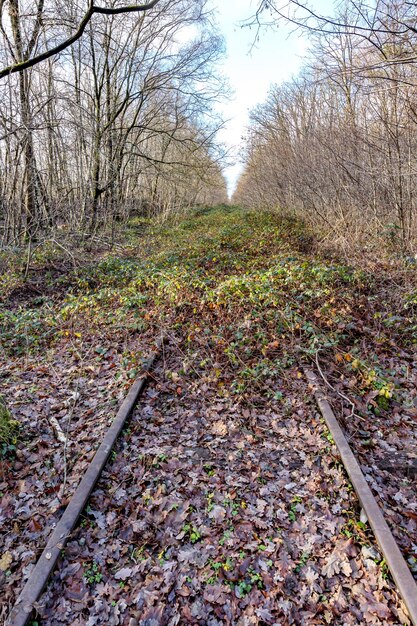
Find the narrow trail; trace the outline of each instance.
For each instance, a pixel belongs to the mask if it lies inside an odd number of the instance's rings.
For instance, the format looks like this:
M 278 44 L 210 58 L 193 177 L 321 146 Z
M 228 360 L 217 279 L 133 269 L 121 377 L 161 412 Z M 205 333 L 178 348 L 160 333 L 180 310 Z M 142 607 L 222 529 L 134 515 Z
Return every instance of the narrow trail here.
M 42 625 L 71 624 L 147 625 L 204 624 L 214 626 L 225 624 L 407 624 L 399 597 L 384 569 L 376 564 L 380 557 L 370 533 L 359 523 L 358 503 L 304 380 L 294 377 L 291 394 L 284 405 L 244 408 L 216 395 L 202 380 L 184 376 L 180 382 L 166 375 L 178 368 L 178 353 L 170 347 L 132 418 L 124 438 L 119 443 L 90 500 L 85 516 L 69 541 L 61 562 L 38 606 Z

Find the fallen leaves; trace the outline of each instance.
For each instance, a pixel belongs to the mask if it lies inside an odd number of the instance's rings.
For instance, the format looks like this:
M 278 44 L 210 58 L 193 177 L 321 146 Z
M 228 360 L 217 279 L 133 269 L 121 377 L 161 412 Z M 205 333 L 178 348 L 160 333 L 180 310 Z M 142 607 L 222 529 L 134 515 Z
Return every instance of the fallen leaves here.
M 5 552 L 0 558 L 0 571 L 4 571 L 3 572 L 7 571 L 10 567 L 13 561 L 13 558 L 11 553 L 9 552 Z
M 352 569 L 349 560 L 349 555 L 352 555 L 352 542 L 350 539 L 346 541 L 342 540 L 337 541 L 333 551 L 328 558 L 322 569 L 322 575 L 326 576 L 330 578 L 337 574 L 342 573 L 348 577 L 352 574 Z
M 129 567 L 124 567 L 126 568 L 122 568 L 115 573 L 114 576 L 115 579 L 124 581 L 132 576 L 133 568 Z
M 128 441 L 123 439 L 92 497 L 86 523 L 74 533 L 63 561 L 64 570 L 81 559 L 89 564 L 99 557 L 102 582 L 90 585 L 87 605 L 79 587 L 81 601 L 75 602 L 65 589 L 74 587 L 69 573 L 63 581 L 57 572 L 42 600 L 44 624 L 67 624 L 82 619 L 108 623 L 126 620 L 128 615 L 140 620 L 155 619 L 155 623 L 256 624 L 303 623 L 358 624 L 363 617 L 361 602 L 366 599 L 368 613 L 373 615 L 375 624 L 385 623 L 378 615 L 381 593 L 390 612 L 397 606 L 396 594 L 376 570 L 370 576 L 354 539 L 343 537 L 347 511 L 354 515 L 357 500 L 347 488 L 344 474 L 335 466 L 319 422 L 304 407 L 298 390 L 291 398 L 293 408 L 289 416 L 278 412 L 280 404 L 242 411 L 231 399 L 222 402 L 212 387 L 200 393 L 205 382 L 195 383 L 192 376 L 183 377 L 184 394 L 178 398 L 175 385 L 159 371 L 146 393 L 145 404 L 138 408 Z M 168 366 L 174 371 L 177 358 L 174 350 L 164 355 Z M 305 384 L 294 376 L 295 386 Z M 267 426 L 274 420 L 274 432 Z M 355 593 L 348 591 L 353 584 Z
M 217 421 L 212 424 L 212 433 L 216 435 L 223 436 L 227 435 L 228 431 L 228 429 L 226 423 L 220 420 Z
M 97 367 L 103 360 L 103 355 L 91 356 L 86 331 L 83 358 L 80 363 L 65 340 L 48 353 L 49 367 L 32 356 L 25 359 L 25 367 L 20 359 L 8 362 L 8 375 L 2 381 L 14 414 L 22 426 L 22 438 L 12 456 L 0 459 L 0 552 L 7 555 L 3 562 L 7 576 L 0 575 L 0 593 L 5 603 L 11 605 L 22 587 L 52 526 L 60 517 L 98 443 L 107 429 L 109 421 L 114 415 L 115 407 L 125 395 L 123 378 L 116 380 L 113 371 Z M 120 345 L 116 345 L 106 351 L 106 360 L 118 361 L 126 343 L 124 337 L 119 337 Z M 67 476 L 66 491 L 62 493 L 64 470 L 63 445 L 68 427 Z M 99 528 L 104 528 L 104 521 L 101 513 L 97 510 L 95 522 Z M 67 418 L 73 406 L 75 411 L 69 424 Z M 9 554 L 13 558 L 11 570 L 8 564 Z M 51 425 L 56 419 L 60 429 Z M 118 492 L 117 497 L 122 499 L 124 493 Z M 145 344 L 142 337 L 141 348 Z M 0 367 L 0 376 L 4 373 Z M 90 361 L 86 362 L 87 353 Z

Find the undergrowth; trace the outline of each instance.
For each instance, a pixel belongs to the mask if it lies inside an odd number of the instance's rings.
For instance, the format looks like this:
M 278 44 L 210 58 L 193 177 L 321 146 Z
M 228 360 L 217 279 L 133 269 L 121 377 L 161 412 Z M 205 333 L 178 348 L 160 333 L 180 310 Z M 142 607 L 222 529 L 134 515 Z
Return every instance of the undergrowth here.
M 13 419 L 11 414 L 7 407 L 3 397 L 0 395 L 0 455 L 2 456 L 13 449 L 17 441 L 19 429 L 17 421 Z
M 96 262 L 90 262 L 62 277 L 50 277 L 51 284 L 63 292 L 60 300 L 41 296 L 21 306 L 9 306 L 6 299 L 0 309 L 0 336 L 5 355 L 15 357 L 43 352 L 64 338 L 79 337 L 94 333 L 98 336 L 122 328 L 138 334 L 146 331 L 174 333 L 182 339 L 185 352 L 184 366 L 218 386 L 221 393 L 253 398 L 261 391 L 278 399 L 275 382 L 296 363 L 324 356 L 355 376 L 357 394 L 377 391 L 376 411 L 387 409 L 394 390 L 386 371 L 377 365 L 380 353 L 395 352 L 417 343 L 417 327 L 413 318 L 413 308 L 417 299 L 416 293 L 401 294 L 402 299 L 395 309 L 380 294 L 380 277 L 342 264 L 324 260 L 307 251 L 313 237 L 302 223 L 270 213 L 243 210 L 233 206 L 193 211 L 184 221 L 156 226 L 149 224 L 144 235 L 141 221 L 139 240 L 137 219 L 131 221 L 125 237 L 126 247 L 116 255 L 108 253 Z

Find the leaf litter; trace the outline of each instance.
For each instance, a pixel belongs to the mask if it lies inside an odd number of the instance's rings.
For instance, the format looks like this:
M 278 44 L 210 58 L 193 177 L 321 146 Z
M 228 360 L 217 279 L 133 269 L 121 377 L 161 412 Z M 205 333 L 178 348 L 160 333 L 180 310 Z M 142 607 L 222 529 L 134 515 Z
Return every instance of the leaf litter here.
M 207 624 L 402 624 L 408 621 L 395 589 L 378 560 L 365 559 L 360 545 L 373 546 L 372 533 L 359 525 L 352 536 L 345 535 L 359 520 L 358 502 L 340 464 L 335 447 L 325 438 L 326 430 L 314 406 L 307 397 L 305 383 L 296 378 L 284 412 L 281 404 L 268 402 L 244 412 L 231 398 L 227 400 L 201 383 L 183 376 L 179 395 L 177 380 L 167 379 L 161 366 L 130 423 L 128 437 L 120 442 L 95 491 L 83 522 L 72 536 L 60 566 L 38 606 L 42 624 Z M 175 346 L 165 354 L 165 366 L 174 371 L 180 370 Z M 85 574 L 95 562 L 100 580 L 91 582 Z M 102 515 L 98 524 L 96 510 Z

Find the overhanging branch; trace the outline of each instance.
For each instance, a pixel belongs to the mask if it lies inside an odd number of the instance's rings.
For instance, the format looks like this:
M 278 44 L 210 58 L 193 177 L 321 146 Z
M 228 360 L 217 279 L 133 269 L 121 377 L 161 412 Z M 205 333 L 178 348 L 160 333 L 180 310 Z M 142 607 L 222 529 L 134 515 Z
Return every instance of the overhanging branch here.
M 125 6 L 114 8 L 99 7 L 94 5 L 92 1 L 87 12 L 81 21 L 76 32 L 70 37 L 58 45 L 34 57 L 21 62 L 12 64 L 4 69 L 0 70 L 0 79 L 12 74 L 23 71 L 61 52 L 70 46 L 79 39 L 80 39 L 94 14 L 111 15 L 117 15 L 126 13 L 143 12 L 152 9 L 160 0 L 152 0 L 145 4 Z

